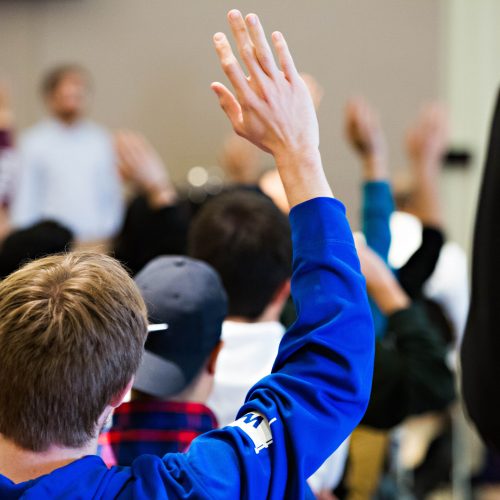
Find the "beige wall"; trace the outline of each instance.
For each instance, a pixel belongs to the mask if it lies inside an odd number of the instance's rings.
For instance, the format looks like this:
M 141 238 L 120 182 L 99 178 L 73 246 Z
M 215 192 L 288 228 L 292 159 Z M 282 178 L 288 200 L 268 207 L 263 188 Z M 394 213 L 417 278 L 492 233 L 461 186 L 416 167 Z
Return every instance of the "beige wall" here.
M 286 33 L 300 69 L 316 75 L 327 91 L 320 112 L 323 157 L 336 194 L 348 201 L 353 215 L 357 214 L 357 166 L 342 140 L 342 108 L 349 95 L 364 93 L 379 107 L 389 135 L 393 166 L 404 164 L 401 143 L 403 131 L 422 102 L 435 96 L 439 87 L 439 10 L 437 0 L 324 0 L 295 1 L 259 0 L 251 1 L 204 0 L 36 0 L 29 1 L 1 0 L 0 5 L 0 75 L 11 75 L 19 124 L 22 128 L 39 118 L 41 111 L 36 90 L 39 77 L 46 68 L 57 62 L 76 61 L 87 66 L 94 74 L 96 85 L 93 116 L 111 128 L 120 127 L 138 128 L 147 134 L 166 159 L 176 179 L 182 180 L 188 167 L 196 164 L 211 165 L 217 163 L 217 151 L 223 136 L 229 129 L 209 88 L 210 81 L 222 78 L 211 45 L 211 34 L 225 28 L 224 13 L 232 6 L 260 13 L 268 29 L 280 29 Z
M 496 0 L 444 0 L 442 4 L 442 47 L 444 64 L 441 83 L 450 111 L 452 137 L 455 143 L 464 145 L 472 152 L 473 160 L 470 170 L 463 172 L 448 172 L 443 176 L 442 189 L 449 234 L 469 251 L 472 238 L 478 191 L 482 176 L 492 116 L 500 83 L 500 33 L 497 22 L 500 18 L 500 2 Z

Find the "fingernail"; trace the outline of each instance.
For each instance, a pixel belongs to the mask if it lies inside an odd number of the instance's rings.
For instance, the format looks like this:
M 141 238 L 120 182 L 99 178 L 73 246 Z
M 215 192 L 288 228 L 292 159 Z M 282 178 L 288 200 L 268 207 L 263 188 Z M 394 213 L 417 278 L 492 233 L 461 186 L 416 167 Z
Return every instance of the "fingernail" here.
M 250 14 L 247 16 L 247 20 L 249 24 L 254 25 L 257 23 L 257 16 L 254 14 Z
M 239 11 L 235 9 L 230 11 L 229 15 L 231 19 L 235 20 L 241 15 Z
M 215 34 L 213 38 L 215 42 L 221 42 L 224 38 L 224 34 L 220 32 L 219 32 Z

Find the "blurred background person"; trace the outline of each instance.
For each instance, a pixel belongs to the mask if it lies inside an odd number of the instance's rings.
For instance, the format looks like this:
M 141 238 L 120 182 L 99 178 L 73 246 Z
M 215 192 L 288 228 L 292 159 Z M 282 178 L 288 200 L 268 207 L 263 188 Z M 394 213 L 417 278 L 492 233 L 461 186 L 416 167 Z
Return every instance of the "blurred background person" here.
M 10 229 L 8 210 L 12 197 L 13 183 L 15 172 L 15 157 L 13 148 L 14 144 L 14 134 L 13 129 L 14 123 L 13 113 L 11 108 L 9 90 L 6 82 L 0 82 L 0 243 L 8 233 Z
M 20 171 L 11 208 L 11 223 L 14 228 L 24 228 L 43 219 L 52 219 L 68 227 L 74 234 L 77 240 L 84 243 L 110 239 L 118 230 L 122 222 L 123 206 L 120 180 L 116 169 L 114 152 L 111 137 L 103 128 L 86 118 L 89 105 L 91 85 L 87 71 L 78 65 L 70 64 L 57 67 L 49 71 L 43 80 L 41 90 L 49 116 L 23 133 L 19 141 L 19 151 Z

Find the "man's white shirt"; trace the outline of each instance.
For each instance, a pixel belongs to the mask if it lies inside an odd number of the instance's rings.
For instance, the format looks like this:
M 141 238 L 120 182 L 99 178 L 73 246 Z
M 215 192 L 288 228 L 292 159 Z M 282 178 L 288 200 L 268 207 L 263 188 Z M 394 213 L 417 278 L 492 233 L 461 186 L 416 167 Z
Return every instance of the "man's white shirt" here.
M 42 220 L 55 220 L 72 230 L 76 238 L 82 241 L 88 241 L 109 238 L 118 231 L 122 222 L 124 209 L 121 185 L 117 171 L 114 152 L 110 135 L 101 127 L 89 121 L 83 120 L 75 124 L 68 126 L 54 119 L 49 119 L 41 122 L 22 134 L 18 153 L 20 165 L 20 171 L 11 212 L 12 223 L 14 227 L 23 228 Z

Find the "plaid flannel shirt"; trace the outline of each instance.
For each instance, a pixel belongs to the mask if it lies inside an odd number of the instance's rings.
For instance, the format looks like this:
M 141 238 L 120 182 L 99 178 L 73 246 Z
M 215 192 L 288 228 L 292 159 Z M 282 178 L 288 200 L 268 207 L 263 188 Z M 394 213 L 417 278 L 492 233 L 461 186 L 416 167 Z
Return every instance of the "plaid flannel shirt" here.
M 117 465 L 129 465 L 139 456 L 145 454 L 151 454 L 163 457 L 166 453 L 185 452 L 193 439 L 202 434 L 217 428 L 217 421 L 211 410 L 203 404 L 163 401 L 134 401 L 123 404 L 115 410 L 111 427 L 99 436 L 99 454 L 108 466 Z

